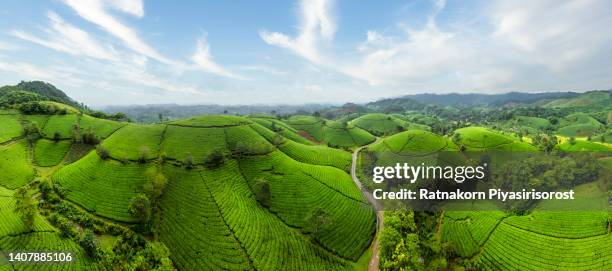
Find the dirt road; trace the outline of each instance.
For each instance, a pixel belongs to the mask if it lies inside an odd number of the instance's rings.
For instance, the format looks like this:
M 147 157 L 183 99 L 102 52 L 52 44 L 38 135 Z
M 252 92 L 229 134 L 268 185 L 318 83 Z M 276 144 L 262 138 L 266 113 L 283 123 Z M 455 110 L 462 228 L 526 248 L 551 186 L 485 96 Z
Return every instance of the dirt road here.
M 351 176 L 353 180 L 357 186 L 361 191 L 370 204 L 375 208 L 376 212 L 376 233 L 374 239 L 371 246 L 372 248 L 372 257 L 368 265 L 368 271 L 379 271 L 379 243 L 380 235 L 384 227 L 383 211 L 379 204 L 374 198 L 372 194 L 365 190 L 361 182 L 356 175 L 357 165 L 358 152 L 369 145 L 367 145 L 359 148 L 354 151 L 352 157 Z M 378 142 L 378 138 L 375 142 Z

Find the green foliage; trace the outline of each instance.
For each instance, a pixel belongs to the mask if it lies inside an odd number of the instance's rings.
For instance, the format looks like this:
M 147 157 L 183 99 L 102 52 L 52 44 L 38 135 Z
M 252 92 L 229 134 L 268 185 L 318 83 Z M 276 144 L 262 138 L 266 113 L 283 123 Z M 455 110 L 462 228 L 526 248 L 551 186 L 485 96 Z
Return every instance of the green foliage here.
M 151 217 L 151 203 L 149 198 L 144 194 L 139 194 L 131 199 L 128 210 L 129 214 L 133 217 L 139 222 L 143 224 L 147 224 Z
M 159 145 L 161 141 L 161 137 L 165 127 L 161 125 L 141 125 L 129 124 L 121 128 L 106 139 L 104 141 L 101 145 L 108 149 L 110 156 L 116 159 L 124 159 L 136 161 L 140 158 L 140 150 L 144 147 L 148 148 L 150 152 L 144 157 L 148 160 L 158 157 Z
M 374 141 L 375 137 L 361 128 L 350 125 L 346 126 L 339 122 L 327 120 L 310 116 L 292 116 L 287 121 L 287 123 L 297 130 L 306 132 L 306 134 L 315 140 L 326 144 L 331 147 L 345 147 L 345 148 L 365 145 Z
M 54 166 L 60 163 L 64 158 L 70 148 L 72 143 L 69 141 L 52 141 L 45 139 L 40 139 L 35 142 L 34 148 L 34 161 L 37 165 L 45 167 Z
M 29 192 L 27 188 L 23 187 L 17 189 L 14 195 L 15 199 L 15 206 L 14 211 L 20 216 L 23 223 L 27 231 L 31 231 L 34 227 L 35 218 L 37 211 L 37 203 L 32 197 Z
M 147 175 L 147 166 L 135 163 L 130 163 L 124 164 L 110 160 L 102 160 L 95 152 L 91 152 L 86 156 L 78 161 L 62 168 L 53 175 L 52 179 L 63 187 L 67 198 L 88 210 L 94 212 L 98 215 L 120 221 L 131 222 L 137 220 L 129 214 L 128 210 L 131 199 L 142 192 L 143 186 L 148 180 Z
M 0 127 L 3 127 L 0 130 L 0 143 L 5 142 L 9 140 L 20 136 L 24 133 L 20 123 L 17 115 L 0 115 Z
M 410 123 L 406 121 L 395 116 L 377 113 L 372 113 L 361 116 L 351 121 L 350 125 L 358 127 L 363 129 L 374 135 L 381 136 L 391 135 L 402 131 L 415 129 L 420 130 L 431 130 L 428 126 Z
M 49 139 L 53 139 L 55 134 L 58 133 L 60 139 L 71 139 L 75 130 L 77 127 L 78 116 L 73 114 L 68 115 L 54 115 L 49 117 L 44 127 L 41 132 L 44 137 Z
M 0 146 L 0 185 L 1 185 L 10 189 L 14 189 L 22 186 L 30 181 L 34 178 L 34 170 L 28 161 L 27 146 L 27 142 L 21 141 L 4 146 Z
M 37 94 L 17 89 L 13 89 L 15 90 L 10 90 L 0 94 L 0 107 L 8 107 L 12 105 L 33 102 L 43 100 L 43 97 Z

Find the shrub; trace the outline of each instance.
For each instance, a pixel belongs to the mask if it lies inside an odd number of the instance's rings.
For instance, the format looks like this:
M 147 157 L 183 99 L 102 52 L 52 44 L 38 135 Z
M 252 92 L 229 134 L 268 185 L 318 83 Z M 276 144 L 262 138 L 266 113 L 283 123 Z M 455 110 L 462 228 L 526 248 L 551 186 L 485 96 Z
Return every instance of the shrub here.
M 192 169 L 194 167 L 193 160 L 193 156 L 189 153 L 188 153 L 185 159 L 185 167 L 188 169 Z
M 137 219 L 142 223 L 146 223 L 150 220 L 151 214 L 151 204 L 149 198 L 144 194 L 138 194 L 131 200 L 128 211 L 131 215 Z
M 89 230 L 82 234 L 82 235 L 79 241 L 79 243 L 83 248 L 88 255 L 93 258 L 96 259 L 98 258 L 98 244 L 93 233 L 93 232 L 89 231 Z
M 253 187 L 253 192 L 255 196 L 257 201 L 263 206 L 268 208 L 270 207 L 271 195 L 271 191 L 269 182 L 263 179 L 258 179 L 260 180 L 257 180 Z
M 224 163 L 224 159 L 225 159 L 224 155 L 218 150 L 215 150 L 208 155 L 205 160 L 205 165 L 210 169 L 216 168 Z
M 150 151 L 148 147 L 146 146 L 141 146 L 139 151 L 138 162 L 141 163 L 146 163 L 147 159 L 149 156 L 150 155 Z
M 110 156 L 109 152 L 104 146 L 100 145 L 99 144 L 96 148 L 96 151 L 99 156 L 104 160 L 108 159 Z

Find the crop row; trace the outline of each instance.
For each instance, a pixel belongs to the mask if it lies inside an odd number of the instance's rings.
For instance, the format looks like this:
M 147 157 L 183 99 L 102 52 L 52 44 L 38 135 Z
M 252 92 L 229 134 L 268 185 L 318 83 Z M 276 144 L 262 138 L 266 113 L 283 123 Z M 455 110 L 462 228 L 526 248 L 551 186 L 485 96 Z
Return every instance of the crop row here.
M 160 237 L 172 252 L 172 258 L 179 268 L 185 270 L 216 270 L 220 269 L 231 270 L 242 270 L 249 269 L 248 257 L 243 251 L 226 224 L 210 192 L 197 171 L 189 171 L 171 166 L 166 166 L 164 172 L 170 179 L 161 204 L 162 215 L 160 229 Z
M 502 222 L 496 229 L 486 244 L 482 253 L 478 259 L 479 265 L 484 269 L 544 270 L 604 270 L 612 261 L 612 238 L 609 234 L 579 239 L 568 239 L 551 237 L 523 230 Z
M 573 212 L 565 211 L 561 212 L 549 211 L 538 211 L 526 216 L 515 216 L 507 218 L 504 222 L 519 228 L 538 233 L 557 237 L 572 238 L 581 238 L 604 234 L 608 232 L 608 227 L 607 223 L 608 215 L 606 212 L 586 211 L 582 212 Z
M 97 266 L 85 253 L 81 247 L 69 239 L 64 239 L 60 238 L 59 234 L 54 232 L 35 232 L 32 233 L 14 236 L 8 236 L 0 239 L 0 250 L 5 251 L 18 251 L 59 252 L 72 253 L 73 262 L 65 263 L 14 263 L 12 267 L 16 270 L 95 270 Z M 3 253 L 0 258 L 0 262 L 5 262 L 9 259 L 1 259 L 7 256 Z
M 13 138 L 20 136 L 22 133 L 22 128 L 17 115 L 0 115 L 0 127 L 3 127 L 0 130 L 0 143 L 5 142 Z
M 92 152 L 78 161 L 63 168 L 53 175 L 53 179 L 64 187 L 68 198 L 89 210 L 93 211 L 102 216 L 120 221 L 130 222 L 134 220 L 128 213 L 129 202 L 134 196 L 142 191 L 143 184 L 147 181 L 146 166 L 134 163 L 122 164 L 115 161 L 104 161 L 94 152 Z
M 35 143 L 34 150 L 34 161 L 37 165 L 45 167 L 54 166 L 60 163 L 63 159 L 70 148 L 72 142 L 68 140 L 59 141 L 57 142 L 45 139 L 40 139 Z
M 457 254 L 463 257 L 468 257 L 477 253 L 479 249 L 479 245 L 473 238 L 469 229 L 468 222 L 465 220 L 461 220 L 459 221 L 446 218 L 442 226 L 442 241 L 447 242 L 447 241 L 452 243 Z
M 15 207 L 15 200 L 12 196 L 12 191 L 1 187 L 0 188 L 3 192 L 0 196 L 0 217 L 2 218 L 0 221 L 0 238 L 9 235 L 16 235 L 27 231 L 23 223 L 18 214 L 13 211 Z M 49 231 L 53 229 L 44 219 L 37 215 L 35 219 L 33 230 L 36 231 Z
M 0 185 L 4 186 L 11 189 L 18 188 L 33 179 L 34 175 L 34 170 L 28 161 L 27 144 L 24 140 L 0 147 Z
M 236 162 L 228 161 L 221 168 L 214 170 L 206 170 L 201 172 L 202 179 L 210 190 L 225 220 L 252 260 L 255 268 L 259 270 L 331 270 L 348 269 L 349 265 L 344 261 L 314 245 L 297 231 L 287 226 L 274 215 L 258 205 L 246 181 L 242 178 Z
M 325 213 L 324 217 L 327 221 L 314 236 L 325 247 L 344 257 L 354 260 L 359 257 L 370 241 L 374 230 L 374 213 L 371 207 L 363 201 L 361 193 L 346 173 L 335 168 L 304 164 L 293 160 L 280 152 L 275 152 L 267 156 L 241 160 L 240 165 L 243 172 L 251 184 L 262 178 L 269 182 L 272 196 L 270 208 L 289 225 L 302 228 L 309 226 L 309 219 L 318 209 Z

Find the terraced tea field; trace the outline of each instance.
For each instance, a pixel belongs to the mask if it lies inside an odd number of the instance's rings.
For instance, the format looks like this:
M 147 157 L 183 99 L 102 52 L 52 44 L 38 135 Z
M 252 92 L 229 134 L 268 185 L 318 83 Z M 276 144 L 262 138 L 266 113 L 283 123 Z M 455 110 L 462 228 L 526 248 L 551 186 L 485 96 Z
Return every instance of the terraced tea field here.
M 518 139 L 487 128 L 479 127 L 467 127 L 454 131 L 460 135 L 460 143 L 469 151 L 481 151 L 485 150 L 490 151 L 490 150 L 503 151 L 515 151 L 519 152 L 530 151 L 536 151 L 537 149 L 533 146 L 525 142 L 520 142 Z
M 0 146 L 0 173 L 0 185 L 10 189 L 14 189 L 22 186 L 34 178 L 34 170 L 29 161 L 28 154 L 28 148 L 27 143 L 23 140 L 2 146 Z
M 309 116 L 292 116 L 286 121 L 290 126 L 299 131 L 303 131 L 317 141 L 327 144 L 333 147 L 353 147 L 365 145 L 374 141 L 375 137 L 363 129 L 347 124 L 345 125 L 336 121 L 326 120 L 320 118 Z
M 0 127 L 3 127 L 0 130 L 0 143 L 5 142 L 22 135 L 22 129 L 21 125 L 19 121 L 19 116 L 11 114 L 6 115 L 0 114 Z
M 45 167 L 54 166 L 58 164 L 63 160 L 71 146 L 72 142 L 67 140 L 57 141 L 57 142 L 50 140 L 44 139 L 40 139 L 35 143 L 34 152 L 34 161 L 38 166 Z
M 371 113 L 359 117 L 349 122 L 350 125 L 363 129 L 374 135 L 381 136 L 386 136 L 390 135 L 407 130 L 431 130 L 428 126 L 417 124 L 410 123 L 395 116 L 377 113 Z

